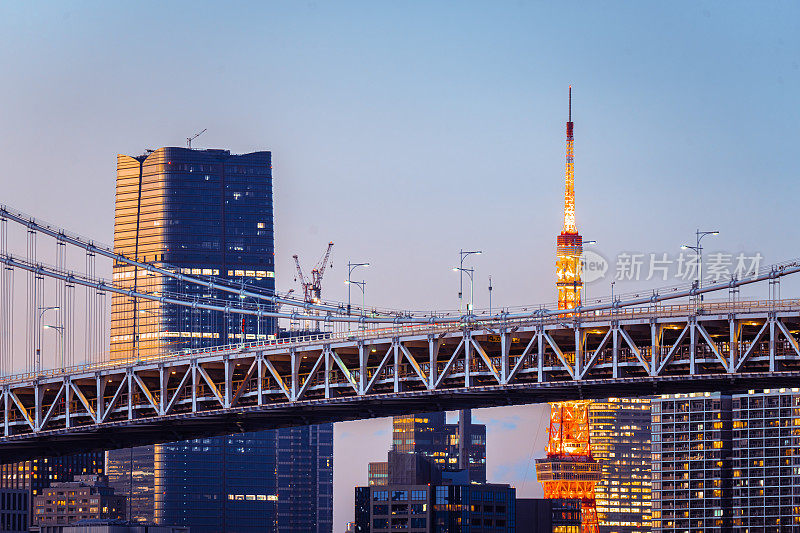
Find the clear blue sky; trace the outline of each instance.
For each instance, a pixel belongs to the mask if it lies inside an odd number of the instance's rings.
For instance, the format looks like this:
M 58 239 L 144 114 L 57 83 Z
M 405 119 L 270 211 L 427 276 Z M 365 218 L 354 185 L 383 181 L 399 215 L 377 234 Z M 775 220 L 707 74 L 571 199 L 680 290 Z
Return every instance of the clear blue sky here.
M 111 241 L 116 154 L 183 143 L 194 131 L 209 129 L 194 145 L 244 151 L 269 148 L 274 154 L 278 286 L 287 289 L 294 285 L 291 255 L 298 252 L 308 264 L 316 260 L 329 240 L 337 242 L 326 295 L 343 299 L 346 260 L 368 260 L 375 266 L 366 274 L 368 303 L 403 308 L 455 307 L 457 286 L 452 268 L 460 248 L 482 248 L 485 253 L 476 260 L 478 305 L 486 304 L 486 276 L 493 275 L 495 304 L 511 305 L 553 300 L 554 236 L 560 230 L 567 86 L 573 84 L 578 227 L 586 238 L 599 240 L 598 250 L 610 258 L 623 251 L 676 252 L 697 227 L 721 230 L 708 250 L 761 252 L 768 262 L 800 257 L 791 232 L 797 223 L 800 57 L 800 8 L 796 2 L 632 2 L 551 3 L 507 2 L 275 2 L 3 3 L 0 7 L 0 187 L 2 201 L 106 241 Z M 533 483 L 523 483 L 529 453 L 540 454 L 542 441 L 531 446 L 541 408 L 481 412 L 498 430 L 489 432 L 491 480 L 513 482 L 531 494 Z M 352 514 L 352 485 L 366 480 L 364 458 L 377 459 L 389 445 L 388 422 L 347 423 L 337 427 L 336 531 Z M 607 294 L 607 280 L 590 290 Z

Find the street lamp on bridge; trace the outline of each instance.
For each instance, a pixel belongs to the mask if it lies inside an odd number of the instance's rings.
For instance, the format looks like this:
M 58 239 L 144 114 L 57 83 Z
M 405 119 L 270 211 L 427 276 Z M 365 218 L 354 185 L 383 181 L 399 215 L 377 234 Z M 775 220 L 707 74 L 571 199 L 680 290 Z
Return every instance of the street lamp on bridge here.
M 698 289 L 702 287 L 702 251 L 701 240 L 708 235 L 719 235 L 719 231 L 701 231 L 697 228 L 696 235 L 696 246 L 686 245 L 682 245 L 680 249 L 690 249 L 694 251 L 697 257 L 698 263 L 698 272 L 697 283 Z M 702 294 L 700 298 L 702 300 Z
M 41 332 L 38 337 L 38 341 L 36 349 L 36 360 L 34 363 L 36 367 L 36 372 L 41 372 L 41 357 L 42 341 L 42 337 Z M 42 322 L 44 316 L 47 311 L 60 309 L 60 306 L 46 306 L 44 307 L 38 307 L 38 325 L 41 326 Z M 48 328 L 46 325 L 44 328 Z
M 474 268 L 467 268 L 455 267 L 451 270 L 458 271 L 462 277 L 464 273 L 468 274 L 470 281 L 470 301 L 467 307 L 468 313 L 472 313 L 474 308 L 474 272 Z M 458 310 L 461 311 L 461 305 Z M 461 293 L 459 293 L 459 297 L 461 297 Z
M 478 255 L 483 253 L 480 251 L 464 251 L 463 248 L 460 252 L 460 263 L 459 267 L 452 269 L 460 272 L 460 281 L 458 297 L 459 297 L 459 311 L 461 311 L 463 307 L 462 305 L 463 297 L 463 273 L 468 270 L 471 274 L 470 275 L 471 285 L 472 283 L 472 274 L 474 274 L 474 269 L 464 269 L 464 261 L 467 256 L 474 254 Z M 470 307 L 472 304 L 472 285 L 471 288 L 471 292 Z
M 366 282 L 365 280 L 359 281 L 353 281 L 349 279 L 344 282 L 348 285 L 348 301 L 349 299 L 350 285 L 355 285 L 359 287 L 362 293 L 362 298 L 361 315 L 362 319 L 365 315 L 365 288 Z M 363 329 L 365 329 L 365 324 L 362 322 L 360 326 Z M 350 305 L 348 302 L 348 313 L 349 315 Z M 348 323 L 348 329 L 350 324 Z
M 42 329 L 50 329 L 54 330 L 58 332 L 61 339 L 62 346 L 64 343 L 64 327 L 55 325 L 44 325 Z M 65 357 L 62 349 L 61 365 L 61 369 L 65 367 Z M 39 353 L 39 363 L 41 363 L 41 357 Z M 41 370 L 41 368 L 38 369 Z

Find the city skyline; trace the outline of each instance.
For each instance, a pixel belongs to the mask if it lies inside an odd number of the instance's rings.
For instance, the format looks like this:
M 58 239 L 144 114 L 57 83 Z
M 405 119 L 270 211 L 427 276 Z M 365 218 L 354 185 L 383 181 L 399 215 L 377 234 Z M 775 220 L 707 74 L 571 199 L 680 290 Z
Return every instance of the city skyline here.
M 416 5 L 379 12 L 365 4 L 350 4 L 340 11 L 314 4 L 301 8 L 240 6 L 223 15 L 224 31 L 215 36 L 216 17 L 175 4 L 149 29 L 139 22 L 141 9 L 3 6 L 2 28 L 7 45 L 1 55 L 15 84 L 0 89 L 5 101 L 14 102 L 0 127 L 3 201 L 31 212 L 47 212 L 65 225 L 109 242 L 112 207 L 114 154 L 143 152 L 145 142 L 182 147 L 185 138 L 208 126 L 196 147 L 231 147 L 235 152 L 263 149 L 275 152 L 276 225 L 287 231 L 276 236 L 278 289 L 294 288 L 291 255 L 297 253 L 308 262 L 319 256 L 330 239 L 338 243 L 325 292 L 339 301 L 346 298 L 342 265 L 349 260 L 372 262 L 367 279 L 367 303 L 397 307 L 457 307 L 457 277 L 450 272 L 461 246 L 483 248 L 482 257 L 469 259 L 477 270 L 476 301 L 486 306 L 486 277 L 493 275 L 495 306 L 553 301 L 552 232 L 558 231 L 563 165 L 563 92 L 570 82 L 576 92 L 579 226 L 608 258 L 625 251 L 677 253 L 698 227 L 721 230 L 710 250 L 761 252 L 769 262 L 787 259 L 784 239 L 763 227 L 790 227 L 796 220 L 791 199 L 798 193 L 793 147 L 796 142 L 798 62 L 797 6 L 733 6 L 725 10 L 711 4 L 680 8 L 623 5 L 618 11 L 585 5 L 563 12 L 540 6 L 451 9 Z M 489 425 L 489 479 L 535 485 L 535 473 L 519 465 L 543 454 L 544 438 L 532 444 L 527 434 L 536 434 L 543 405 L 476 411 L 476 419 Z M 380 458 L 390 419 L 337 424 L 336 443 L 357 441 Z M 350 487 L 366 482 L 364 464 L 338 463 L 335 527 L 348 515 Z M 149 38 L 136 41 L 102 20 L 125 20 Z M 232 65 L 261 59 L 243 84 Z M 757 205 L 758 225 L 742 219 L 734 207 Z M 140 75 L 149 69 L 171 75 L 157 88 Z M 588 286 L 590 295 L 608 295 L 609 280 Z M 263 102 L 263 107 L 248 115 L 237 101 Z M 174 55 L 190 75 L 174 76 Z M 270 20 L 268 37 L 253 35 Z M 345 477 L 351 468 L 361 477 L 353 484 Z M 797 283 L 789 281 L 783 291 L 795 295 Z M 167 119 L 158 118 L 167 107 L 174 110 Z M 36 156 L 42 145 L 48 146 L 48 156 Z M 186 24 L 168 24 L 184 15 Z M 112 130 L 119 121 L 131 126 Z

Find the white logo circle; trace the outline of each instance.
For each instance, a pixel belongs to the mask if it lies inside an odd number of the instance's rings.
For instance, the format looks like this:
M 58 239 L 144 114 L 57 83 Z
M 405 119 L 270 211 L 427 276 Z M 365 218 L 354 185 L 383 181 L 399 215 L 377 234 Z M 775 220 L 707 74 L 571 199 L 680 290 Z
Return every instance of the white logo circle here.
M 584 250 L 581 255 L 580 259 L 582 274 L 582 281 L 585 283 L 590 283 L 602 279 L 608 270 L 609 265 L 606 259 L 601 255 L 596 252 L 589 250 Z

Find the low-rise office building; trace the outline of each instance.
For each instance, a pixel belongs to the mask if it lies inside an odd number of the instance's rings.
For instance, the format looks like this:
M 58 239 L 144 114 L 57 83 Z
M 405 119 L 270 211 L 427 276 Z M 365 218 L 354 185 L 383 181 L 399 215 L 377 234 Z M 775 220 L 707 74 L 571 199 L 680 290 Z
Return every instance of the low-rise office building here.
M 67 525 L 78 521 L 91 519 L 100 520 L 114 519 L 121 520 L 125 518 L 125 497 L 114 493 L 114 489 L 110 487 L 105 476 L 75 476 L 75 481 L 67 482 L 53 483 L 50 487 L 43 489 L 42 493 L 34 498 L 34 522 L 40 526 L 53 525 Z

